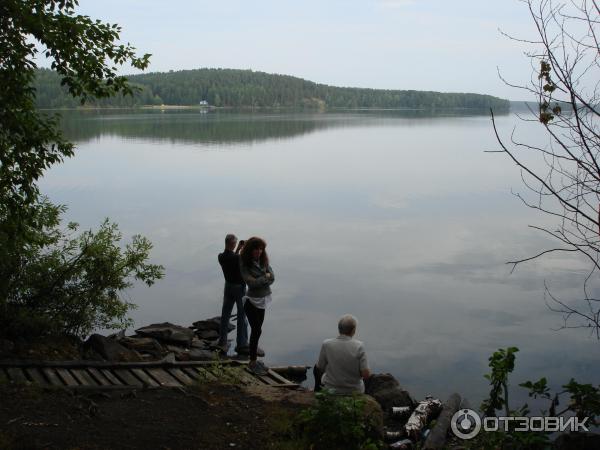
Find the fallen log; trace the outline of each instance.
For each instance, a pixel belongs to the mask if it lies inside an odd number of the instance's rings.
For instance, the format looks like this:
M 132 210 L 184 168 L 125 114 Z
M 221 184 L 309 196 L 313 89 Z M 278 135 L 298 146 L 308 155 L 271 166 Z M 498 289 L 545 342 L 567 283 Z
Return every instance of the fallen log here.
M 444 404 L 441 412 L 437 420 L 435 425 L 431 430 L 427 438 L 423 447 L 423 450 L 440 450 L 444 448 L 446 441 L 448 430 L 451 425 L 451 420 L 453 416 L 459 408 L 461 403 L 461 396 L 457 393 L 453 393 Z
M 409 418 L 405 426 L 406 435 L 410 437 L 413 441 L 418 442 L 421 431 L 427 424 L 431 420 L 439 413 L 442 407 L 442 404 L 440 400 L 431 398 L 427 398 L 419 403 Z

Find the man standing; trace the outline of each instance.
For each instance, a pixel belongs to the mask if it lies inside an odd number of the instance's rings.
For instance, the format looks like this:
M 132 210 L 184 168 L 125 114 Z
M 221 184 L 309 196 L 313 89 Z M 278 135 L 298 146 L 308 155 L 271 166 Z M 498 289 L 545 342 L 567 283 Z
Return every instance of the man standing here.
M 234 234 L 228 234 L 225 238 L 225 247 L 224 252 L 218 255 L 218 260 L 223 272 L 225 280 L 223 301 L 220 326 L 220 334 L 218 343 L 218 347 L 226 354 L 228 349 L 227 340 L 229 321 L 234 304 L 236 305 L 237 313 L 237 335 L 235 351 L 239 354 L 248 354 L 249 350 L 248 341 L 247 321 L 244 310 L 242 299 L 245 293 L 245 285 L 240 272 L 240 260 L 239 253 L 245 241 L 241 241 L 236 250 L 237 238 Z
M 317 378 L 317 386 L 322 373 L 322 383 L 324 387 L 339 394 L 350 394 L 354 392 L 364 393 L 364 386 L 363 379 L 367 379 L 371 375 L 363 343 L 353 338 L 356 332 L 357 324 L 356 318 L 348 314 L 341 317 L 338 323 L 339 337 L 332 339 L 328 339 L 323 342 L 315 372 L 320 374 Z

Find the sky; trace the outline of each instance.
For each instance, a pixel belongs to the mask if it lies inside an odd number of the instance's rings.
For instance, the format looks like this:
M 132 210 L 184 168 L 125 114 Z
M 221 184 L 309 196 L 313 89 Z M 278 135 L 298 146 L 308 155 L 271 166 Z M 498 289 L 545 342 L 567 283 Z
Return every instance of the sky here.
M 518 0 L 295 0 L 222 0 L 216 1 L 190 0 L 81 0 L 78 12 L 122 26 L 121 39 L 136 46 L 140 53 L 152 53 L 150 72 L 211 67 L 245 69 L 290 75 L 329 85 L 392 89 L 405 89 L 484 93 L 514 100 L 529 99 L 522 91 L 506 86 L 498 76 L 498 68 L 507 80 L 519 85 L 530 79 L 531 67 L 522 45 L 503 36 L 498 29 L 521 38 L 532 38 L 535 30 L 525 4 Z M 135 73 L 129 67 L 121 73 Z

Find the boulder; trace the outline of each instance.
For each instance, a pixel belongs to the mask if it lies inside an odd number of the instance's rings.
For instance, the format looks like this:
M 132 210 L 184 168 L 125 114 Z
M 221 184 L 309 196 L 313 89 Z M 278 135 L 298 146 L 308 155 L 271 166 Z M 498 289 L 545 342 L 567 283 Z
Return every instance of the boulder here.
M 124 337 L 119 340 L 120 344 L 132 350 L 142 353 L 147 353 L 155 356 L 160 357 L 165 351 L 163 347 L 156 339 L 149 337 Z
M 107 336 L 107 338 L 112 339 L 119 341 L 124 338 L 125 338 L 125 330 L 120 330 L 120 331 Z
M 108 361 L 123 362 L 128 362 L 141 361 L 142 359 L 138 353 L 125 347 L 114 340 L 98 334 L 92 334 L 84 344 L 84 351 L 99 354 L 104 359 Z
M 373 397 L 378 402 L 385 413 L 389 414 L 392 407 L 410 407 L 412 410 L 416 404 L 408 392 L 401 387 L 396 379 L 390 373 L 384 374 L 375 374 L 370 377 L 365 384 L 365 393 Z
M 196 330 L 196 334 L 200 339 L 209 340 L 214 340 L 218 338 L 219 338 L 219 332 L 214 330 L 198 330 L 197 332 Z
M 166 322 L 162 323 L 149 325 L 136 330 L 136 333 L 141 336 L 154 338 L 162 342 L 171 343 L 187 346 L 189 346 L 194 336 L 194 331 L 188 328 L 183 327 Z
M 206 331 L 211 330 L 219 332 L 220 326 L 220 316 L 205 320 L 201 320 L 193 323 L 193 327 L 198 331 Z M 229 321 L 228 330 L 229 332 L 233 331 L 236 327 Z
M 203 349 L 209 349 L 209 345 L 204 341 L 198 338 L 194 338 L 191 343 L 190 346 L 190 348 Z

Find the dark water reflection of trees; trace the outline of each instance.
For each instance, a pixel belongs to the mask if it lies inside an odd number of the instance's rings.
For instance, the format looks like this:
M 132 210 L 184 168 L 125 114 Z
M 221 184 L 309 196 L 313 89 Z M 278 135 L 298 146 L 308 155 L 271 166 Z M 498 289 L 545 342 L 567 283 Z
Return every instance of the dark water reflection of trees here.
M 92 110 L 62 111 L 62 128 L 67 138 L 76 142 L 85 142 L 101 136 L 116 136 L 129 139 L 206 144 L 235 144 L 252 143 L 296 137 L 327 129 L 356 125 L 358 120 L 364 126 L 370 123 L 380 125 L 385 121 L 397 119 L 436 118 L 445 118 L 455 116 L 477 116 L 488 114 L 488 111 L 472 110 L 448 110 L 428 111 L 406 110 L 338 110 L 334 112 L 315 112 L 308 111 L 292 113 L 286 110 L 285 115 L 278 111 L 262 111 L 258 112 L 183 110 L 141 110 Z

